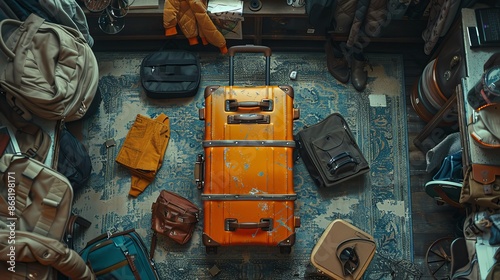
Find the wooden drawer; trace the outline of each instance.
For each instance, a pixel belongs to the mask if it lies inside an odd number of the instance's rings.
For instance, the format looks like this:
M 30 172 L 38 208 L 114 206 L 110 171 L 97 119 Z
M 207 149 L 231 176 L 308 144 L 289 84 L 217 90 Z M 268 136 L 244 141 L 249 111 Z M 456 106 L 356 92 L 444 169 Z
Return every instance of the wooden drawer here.
M 262 19 L 262 35 L 287 36 L 292 36 L 307 37 L 316 36 L 315 30 L 309 23 L 307 17 L 266 17 Z

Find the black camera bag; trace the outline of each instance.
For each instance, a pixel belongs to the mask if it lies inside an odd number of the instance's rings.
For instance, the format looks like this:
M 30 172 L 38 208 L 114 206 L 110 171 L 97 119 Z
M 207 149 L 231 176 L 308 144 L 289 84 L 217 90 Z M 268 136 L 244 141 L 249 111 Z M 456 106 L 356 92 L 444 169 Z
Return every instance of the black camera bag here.
M 317 186 L 322 187 L 330 187 L 367 172 L 369 171 L 369 165 L 356 142 L 354 137 L 345 120 L 339 113 L 333 113 L 318 123 L 304 128 L 298 132 L 295 138 L 299 155 L 302 159 L 309 173 Z

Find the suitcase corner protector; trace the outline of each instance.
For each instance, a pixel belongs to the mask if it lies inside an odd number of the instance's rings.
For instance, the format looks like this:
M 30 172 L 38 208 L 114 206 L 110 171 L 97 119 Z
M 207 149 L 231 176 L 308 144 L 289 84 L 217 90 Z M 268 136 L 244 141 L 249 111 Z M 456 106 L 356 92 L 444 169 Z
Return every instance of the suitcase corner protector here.
M 217 85 L 213 85 L 211 86 L 207 86 L 205 89 L 204 94 L 204 98 L 207 98 L 209 96 L 221 86 Z
M 292 87 L 288 85 L 281 85 L 278 87 L 282 90 L 288 95 L 292 98 L 294 98 L 294 92 L 293 87 Z
M 212 239 L 212 238 L 205 233 L 202 234 L 202 238 L 203 244 L 207 247 L 215 247 L 220 246 L 220 244 Z
M 278 243 L 278 246 L 281 247 L 286 247 L 290 246 L 290 247 L 294 245 L 295 243 L 296 238 L 296 234 L 295 232 L 283 240 Z

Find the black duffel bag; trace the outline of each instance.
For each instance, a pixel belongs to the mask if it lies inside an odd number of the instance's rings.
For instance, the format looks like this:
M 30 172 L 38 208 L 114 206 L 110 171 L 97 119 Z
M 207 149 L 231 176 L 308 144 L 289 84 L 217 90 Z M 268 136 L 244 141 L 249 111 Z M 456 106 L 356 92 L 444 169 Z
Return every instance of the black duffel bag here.
M 147 96 L 156 99 L 182 98 L 195 96 L 199 88 L 201 77 L 200 65 L 198 55 L 189 51 L 178 49 L 169 49 L 163 48 L 162 50 L 149 54 L 144 58 L 141 64 L 140 71 L 141 84 L 144 89 Z
M 298 132 L 295 138 L 299 155 L 302 159 L 309 173 L 317 186 L 322 187 L 330 187 L 367 172 L 369 171 L 369 165 L 356 142 L 348 125 L 344 118 L 339 113 L 333 113 L 318 123 L 304 128 Z

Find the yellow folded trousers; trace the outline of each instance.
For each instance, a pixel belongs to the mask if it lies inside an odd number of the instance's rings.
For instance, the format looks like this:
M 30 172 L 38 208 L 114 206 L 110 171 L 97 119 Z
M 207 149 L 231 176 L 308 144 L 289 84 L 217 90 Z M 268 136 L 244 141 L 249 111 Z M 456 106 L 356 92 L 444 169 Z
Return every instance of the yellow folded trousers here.
M 134 197 L 136 197 L 143 192 L 146 188 L 154 179 L 162 164 L 164 156 L 170 136 L 169 117 L 162 113 L 154 119 L 138 114 L 132 126 L 128 132 L 123 144 L 116 158 L 116 162 L 127 168 L 132 174 L 131 186 L 129 194 Z

